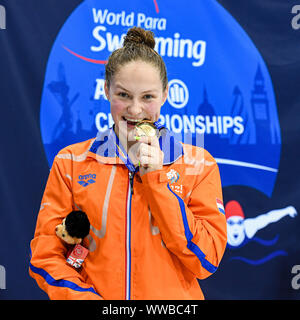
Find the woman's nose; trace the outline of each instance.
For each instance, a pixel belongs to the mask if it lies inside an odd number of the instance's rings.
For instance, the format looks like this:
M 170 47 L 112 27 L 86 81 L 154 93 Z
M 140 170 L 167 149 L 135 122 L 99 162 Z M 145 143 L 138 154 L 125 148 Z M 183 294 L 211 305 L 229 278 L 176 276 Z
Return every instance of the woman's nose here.
M 137 115 L 141 113 L 143 108 L 142 107 L 141 103 L 136 99 L 134 99 L 134 101 L 133 99 L 128 107 L 128 113 L 132 115 Z

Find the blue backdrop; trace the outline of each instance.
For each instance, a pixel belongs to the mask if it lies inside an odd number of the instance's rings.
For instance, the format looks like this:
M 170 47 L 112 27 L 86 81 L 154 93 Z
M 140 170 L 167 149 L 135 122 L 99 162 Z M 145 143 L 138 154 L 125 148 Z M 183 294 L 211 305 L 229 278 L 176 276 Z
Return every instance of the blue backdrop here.
M 48 299 L 28 275 L 29 243 L 32 238 L 46 180 L 55 154 L 66 145 L 92 137 L 112 124 L 108 103 L 103 93 L 104 65 L 109 54 L 121 44 L 122 37 L 130 26 L 137 25 L 154 31 L 157 44 L 156 49 L 163 57 L 167 66 L 170 90 L 166 104 L 162 109 L 160 120 L 184 141 L 204 146 L 215 158 L 220 167 L 228 231 L 228 245 L 218 271 L 208 279 L 199 281 L 207 299 L 300 299 L 300 278 L 293 267 L 300 264 L 299 172 L 300 116 L 299 107 L 300 101 L 298 77 L 300 66 L 299 30 L 297 24 L 296 2 L 275 0 L 269 1 L 250 0 L 241 2 L 230 0 L 186 0 L 184 7 L 180 1 L 138 0 L 123 1 L 71 0 L 62 2 L 57 0 L 9 0 L 0 2 L 2 10 L 6 15 L 5 24 L 0 23 L 0 99 L 2 116 L 1 127 L 0 178 L 0 299 Z

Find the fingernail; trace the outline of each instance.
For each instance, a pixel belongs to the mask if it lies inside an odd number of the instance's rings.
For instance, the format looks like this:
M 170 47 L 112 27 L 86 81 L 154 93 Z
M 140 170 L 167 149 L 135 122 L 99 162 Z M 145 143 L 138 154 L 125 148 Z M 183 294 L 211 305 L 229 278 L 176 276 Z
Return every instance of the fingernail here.
M 137 136 L 133 137 L 136 139 L 134 140 L 140 140 L 141 137 Z

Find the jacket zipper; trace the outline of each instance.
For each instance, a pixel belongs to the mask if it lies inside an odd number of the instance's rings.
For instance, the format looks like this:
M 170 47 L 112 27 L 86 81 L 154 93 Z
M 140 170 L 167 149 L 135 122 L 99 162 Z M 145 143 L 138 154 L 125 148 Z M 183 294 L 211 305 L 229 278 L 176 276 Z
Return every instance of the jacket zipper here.
M 134 175 L 135 173 L 131 171 L 129 171 L 129 175 L 130 189 L 131 194 L 132 196 L 134 192 L 133 191 L 133 183 Z
M 126 276 L 125 291 L 125 299 L 130 301 L 131 297 L 131 245 L 131 203 L 133 192 L 133 186 L 134 172 L 130 171 L 129 172 L 129 179 L 128 190 L 127 199 L 126 220 L 126 251 L 125 258 L 126 256 L 125 267 Z

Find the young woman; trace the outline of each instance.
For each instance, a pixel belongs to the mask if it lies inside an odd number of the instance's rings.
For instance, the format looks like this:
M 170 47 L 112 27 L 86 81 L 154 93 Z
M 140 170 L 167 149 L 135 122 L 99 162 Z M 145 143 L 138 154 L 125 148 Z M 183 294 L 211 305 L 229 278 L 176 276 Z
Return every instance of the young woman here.
M 31 250 L 30 274 L 52 299 L 203 299 L 204 297 L 197 280 L 206 278 L 216 271 L 224 252 L 227 240 L 226 233 L 226 221 L 222 205 L 222 193 L 218 166 L 210 154 L 204 149 L 178 142 L 166 128 L 161 128 L 157 122 L 161 108 L 167 97 L 168 83 L 165 65 L 162 59 L 154 50 L 155 41 L 152 32 L 134 27 L 128 31 L 123 47 L 112 53 L 106 66 L 105 92 L 110 103 L 114 127 L 90 140 L 67 147 L 60 151 L 54 160 L 43 197 Z M 89 248 L 89 253 L 79 271 L 66 263 L 66 246 L 55 234 L 55 227 L 75 208 L 86 212 L 91 223 L 90 234 L 84 241 L 84 245 Z M 136 124 L 145 119 L 156 124 L 158 135 L 138 137 Z

